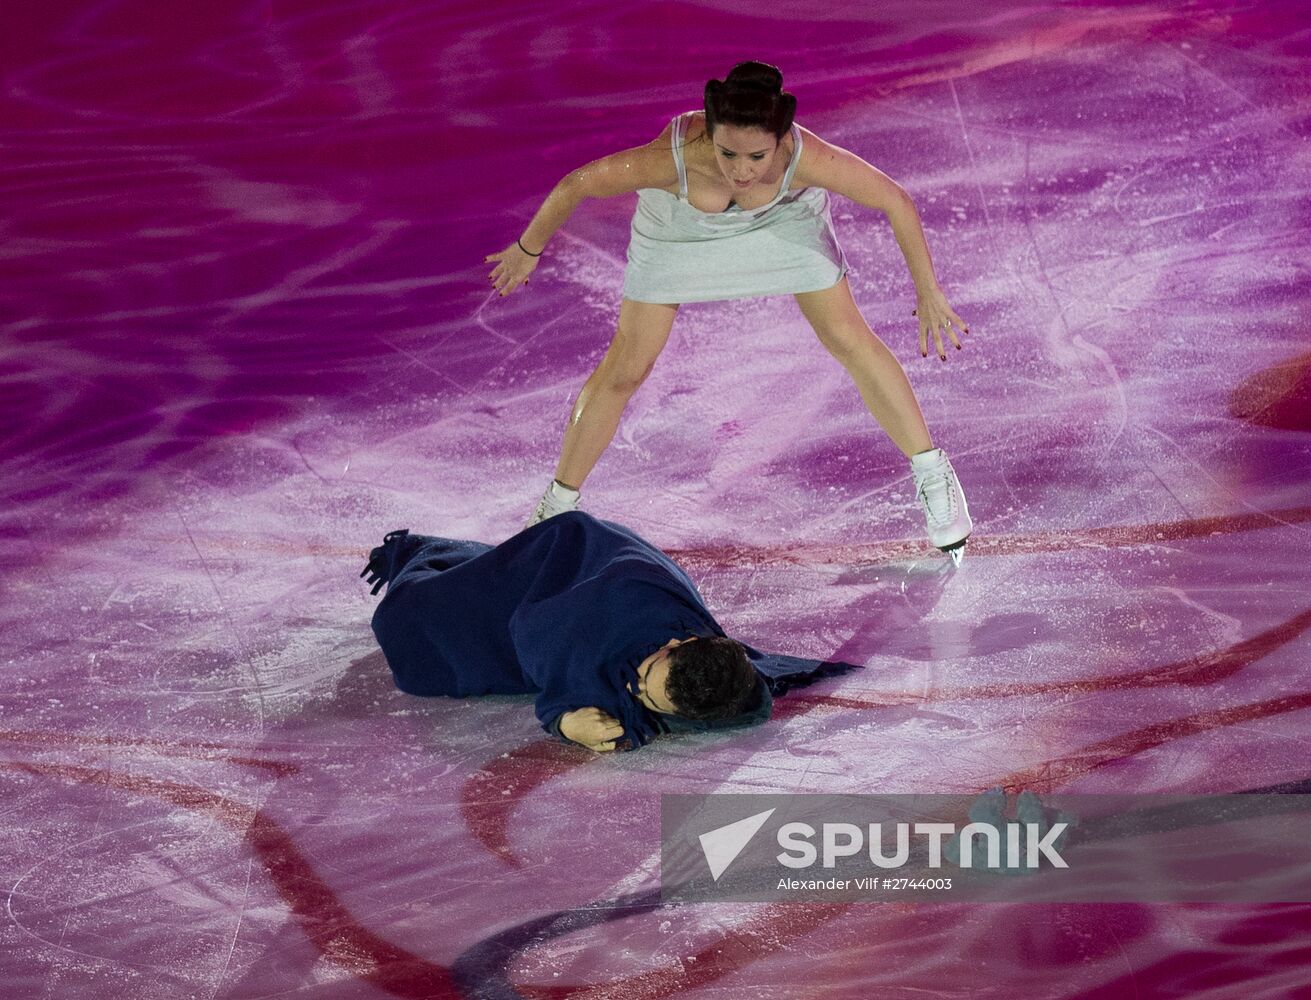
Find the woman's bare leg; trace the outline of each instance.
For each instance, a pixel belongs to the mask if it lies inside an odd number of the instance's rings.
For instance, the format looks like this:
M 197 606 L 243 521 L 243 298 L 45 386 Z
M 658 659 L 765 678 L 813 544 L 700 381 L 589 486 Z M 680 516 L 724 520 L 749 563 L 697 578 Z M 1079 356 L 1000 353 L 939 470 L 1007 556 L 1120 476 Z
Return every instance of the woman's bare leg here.
M 565 432 L 561 455 L 556 471 L 556 481 L 574 489 L 579 489 L 612 439 L 629 399 L 650 373 L 669 336 L 678 306 L 637 302 L 623 299 L 617 329 L 605 356 L 584 385 L 575 402 Z
M 927 451 L 934 447 L 918 403 L 903 368 L 892 353 L 871 330 L 856 306 L 846 277 L 826 290 L 796 294 L 795 298 L 802 312 L 823 344 L 851 375 L 869 411 L 900 450 L 908 456 Z

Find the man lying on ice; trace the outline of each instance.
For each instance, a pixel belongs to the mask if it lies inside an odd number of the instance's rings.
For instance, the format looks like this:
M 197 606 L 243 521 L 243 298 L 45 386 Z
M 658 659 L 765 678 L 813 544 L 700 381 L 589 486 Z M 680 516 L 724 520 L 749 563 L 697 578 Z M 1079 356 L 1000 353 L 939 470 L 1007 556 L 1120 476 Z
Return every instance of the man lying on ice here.
M 662 552 L 626 528 L 576 511 L 541 521 L 497 546 L 393 531 L 372 552 L 364 572 L 375 593 L 386 583 L 388 591 L 373 614 L 372 627 L 400 690 L 417 695 L 536 694 L 536 715 L 546 731 L 598 751 L 641 747 L 657 734 L 700 731 L 758 724 L 770 716 L 773 696 L 829 675 L 845 672 L 851 666 L 764 653 L 726 637 L 687 575 Z

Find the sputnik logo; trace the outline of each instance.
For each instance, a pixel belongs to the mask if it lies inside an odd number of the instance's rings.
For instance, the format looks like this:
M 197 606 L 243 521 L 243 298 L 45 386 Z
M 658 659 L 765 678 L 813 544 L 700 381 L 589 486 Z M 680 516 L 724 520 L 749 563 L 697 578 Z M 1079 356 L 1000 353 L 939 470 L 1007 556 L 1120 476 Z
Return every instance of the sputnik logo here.
M 773 808 L 700 835 L 699 840 L 712 876 L 716 882 L 770 817 L 776 809 Z

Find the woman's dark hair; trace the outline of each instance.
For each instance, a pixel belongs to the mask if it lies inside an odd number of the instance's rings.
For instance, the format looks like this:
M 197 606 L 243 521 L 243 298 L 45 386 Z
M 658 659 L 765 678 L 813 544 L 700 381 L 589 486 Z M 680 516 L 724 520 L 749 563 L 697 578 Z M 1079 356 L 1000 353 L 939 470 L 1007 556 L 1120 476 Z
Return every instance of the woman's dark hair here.
M 669 654 L 670 666 L 666 681 L 666 694 L 680 716 L 700 720 L 717 720 L 730 718 L 748 711 L 758 699 L 757 689 L 762 682 L 740 643 L 725 637 L 695 638 L 673 648 Z
M 704 94 L 707 134 L 712 134 L 716 126 L 722 123 L 743 127 L 756 127 L 764 129 L 780 139 L 791 129 L 796 107 L 796 96 L 782 91 L 783 74 L 776 66 L 749 60 L 735 65 L 724 81 L 712 79 L 706 83 Z

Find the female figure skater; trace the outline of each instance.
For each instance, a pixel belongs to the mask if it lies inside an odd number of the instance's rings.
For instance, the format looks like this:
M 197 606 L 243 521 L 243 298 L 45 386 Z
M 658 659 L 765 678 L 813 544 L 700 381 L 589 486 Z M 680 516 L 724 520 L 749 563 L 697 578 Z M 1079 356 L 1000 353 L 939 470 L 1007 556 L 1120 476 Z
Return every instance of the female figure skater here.
M 604 358 L 583 386 L 571 411 L 556 473 L 528 524 L 576 508 L 584 481 L 611 440 L 629 398 L 644 381 L 665 344 L 680 303 L 791 293 L 822 343 L 849 372 L 871 414 L 910 461 L 917 496 L 924 510 L 930 541 L 959 562 L 972 525 L 964 496 L 946 453 L 935 447 L 903 368 L 858 312 L 845 275 L 847 263 L 831 226 L 829 190 L 886 213 L 916 286 L 921 356 L 927 356 L 930 333 L 940 360 L 946 361 L 944 337 L 959 351 L 958 329 L 969 332 L 937 284 L 924 234 L 911 197 L 892 179 L 847 150 L 831 145 L 793 122 L 796 98 L 783 90 L 779 69 L 756 61 L 735 65 L 725 80 L 706 83 L 703 111 L 680 114 L 652 143 L 606 156 L 574 170 L 556 185 L 521 236 L 507 248 L 484 259 L 497 262 L 489 278 L 502 297 L 527 281 L 551 237 L 583 200 L 638 191 L 617 330 Z

